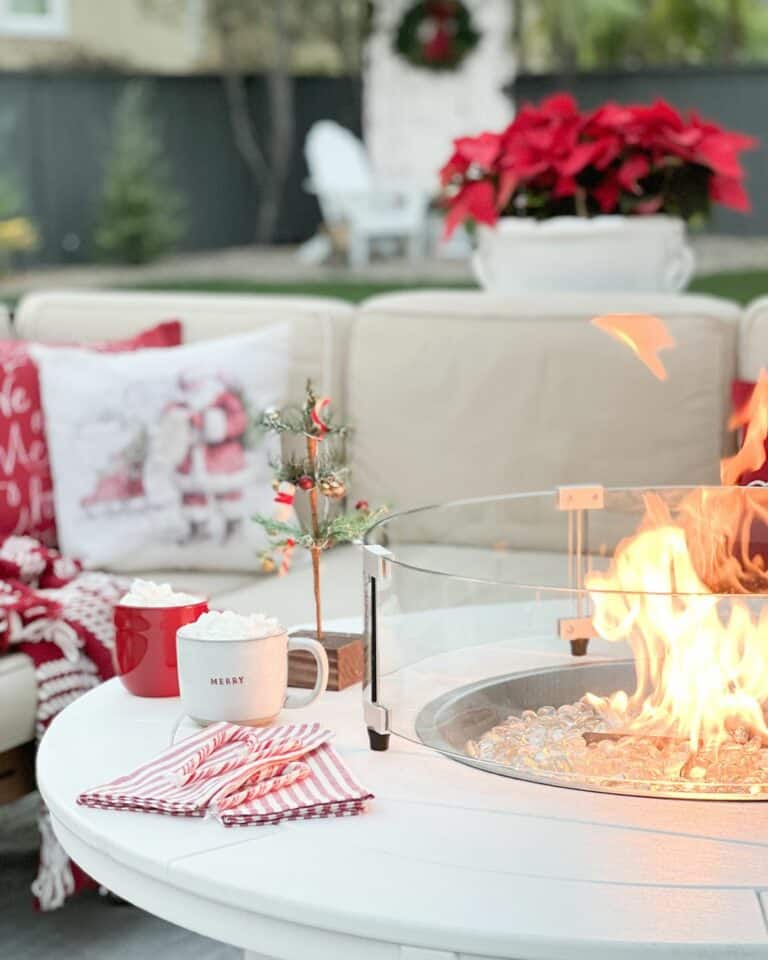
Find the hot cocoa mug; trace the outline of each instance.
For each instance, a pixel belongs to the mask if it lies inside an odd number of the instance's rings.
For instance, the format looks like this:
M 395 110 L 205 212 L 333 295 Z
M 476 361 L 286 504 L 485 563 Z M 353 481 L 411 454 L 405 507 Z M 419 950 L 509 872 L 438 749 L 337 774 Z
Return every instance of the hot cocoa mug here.
M 176 648 L 176 634 L 179 628 L 198 619 L 209 608 L 206 599 L 200 599 L 195 602 L 163 606 L 140 606 L 119 602 L 114 609 L 115 639 L 115 656 L 117 672 L 124 686 L 134 695 L 146 697 L 175 697 L 179 695 Z
M 177 652 L 180 693 L 184 713 L 202 724 L 222 720 L 252 726 L 269 725 L 283 709 L 304 707 L 315 701 L 326 689 L 328 680 L 328 664 L 326 652 L 318 641 L 307 638 L 289 638 L 281 626 L 271 635 L 245 639 L 206 638 L 197 624 L 191 623 L 177 632 Z M 313 690 L 287 693 L 288 652 L 292 650 L 306 650 L 317 662 L 317 677 Z

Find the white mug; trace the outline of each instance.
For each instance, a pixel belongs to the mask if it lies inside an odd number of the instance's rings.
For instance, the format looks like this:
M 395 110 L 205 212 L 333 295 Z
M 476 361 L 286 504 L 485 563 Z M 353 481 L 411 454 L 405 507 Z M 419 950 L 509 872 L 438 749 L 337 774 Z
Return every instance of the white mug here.
M 325 650 L 317 640 L 306 638 L 289 638 L 284 630 L 264 638 L 227 640 L 219 639 L 203 639 L 195 630 L 195 622 L 178 629 L 177 635 L 177 655 L 180 695 L 184 712 L 198 722 L 203 724 L 222 720 L 247 725 L 259 726 L 271 724 L 283 708 L 305 707 L 315 701 L 326 689 L 328 680 L 328 662 Z M 290 650 L 306 650 L 317 662 L 317 678 L 313 689 L 305 692 L 287 694 L 288 654 Z

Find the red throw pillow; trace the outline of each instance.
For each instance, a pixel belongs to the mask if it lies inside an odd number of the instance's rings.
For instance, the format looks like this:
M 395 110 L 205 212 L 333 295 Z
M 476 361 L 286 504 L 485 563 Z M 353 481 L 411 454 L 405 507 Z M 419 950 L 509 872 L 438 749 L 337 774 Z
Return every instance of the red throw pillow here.
M 732 410 L 734 414 L 743 409 L 749 401 L 756 384 L 750 381 L 734 380 L 732 383 L 731 394 Z M 762 481 L 768 483 L 768 439 L 766 445 L 766 461 L 756 472 L 747 472 L 741 475 L 738 481 L 739 485 L 747 485 L 755 481 Z M 743 442 L 744 431 L 746 426 L 739 431 L 739 445 Z
M 0 341 L 0 540 L 12 534 L 32 536 L 49 545 L 55 544 L 56 534 L 52 482 L 44 426 L 37 367 L 29 352 L 29 341 Z M 155 347 L 174 347 L 182 343 L 182 326 L 180 321 L 172 319 L 127 339 L 81 345 L 85 348 L 103 352 L 122 352 Z

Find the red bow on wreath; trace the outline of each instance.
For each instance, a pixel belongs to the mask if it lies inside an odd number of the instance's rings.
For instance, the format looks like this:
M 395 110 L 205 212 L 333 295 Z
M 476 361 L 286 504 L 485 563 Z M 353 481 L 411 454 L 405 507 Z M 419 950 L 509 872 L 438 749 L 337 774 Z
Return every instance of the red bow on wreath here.
M 458 0 L 420 0 L 409 7 L 402 17 L 395 39 L 395 49 L 414 65 L 442 70 L 456 68 L 477 43 L 480 37 L 473 25 L 470 13 L 466 5 Z
M 456 4 L 448 0 L 435 0 L 427 5 L 428 15 L 432 18 L 432 22 L 425 21 L 426 32 L 431 28 L 432 34 L 423 47 L 424 59 L 430 62 L 441 62 L 450 58 L 453 54 L 453 39 L 456 33 Z

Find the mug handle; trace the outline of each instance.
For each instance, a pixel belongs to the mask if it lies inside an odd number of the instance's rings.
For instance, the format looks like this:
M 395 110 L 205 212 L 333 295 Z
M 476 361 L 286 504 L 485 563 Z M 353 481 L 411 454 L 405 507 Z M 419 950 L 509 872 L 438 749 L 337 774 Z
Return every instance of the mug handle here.
M 310 691 L 299 693 L 288 693 L 284 703 L 285 708 L 299 708 L 307 706 L 314 702 L 327 688 L 329 673 L 328 661 L 326 651 L 316 639 L 300 637 L 288 637 L 288 651 L 301 650 L 308 652 L 315 659 L 317 666 L 317 674 L 314 687 Z

